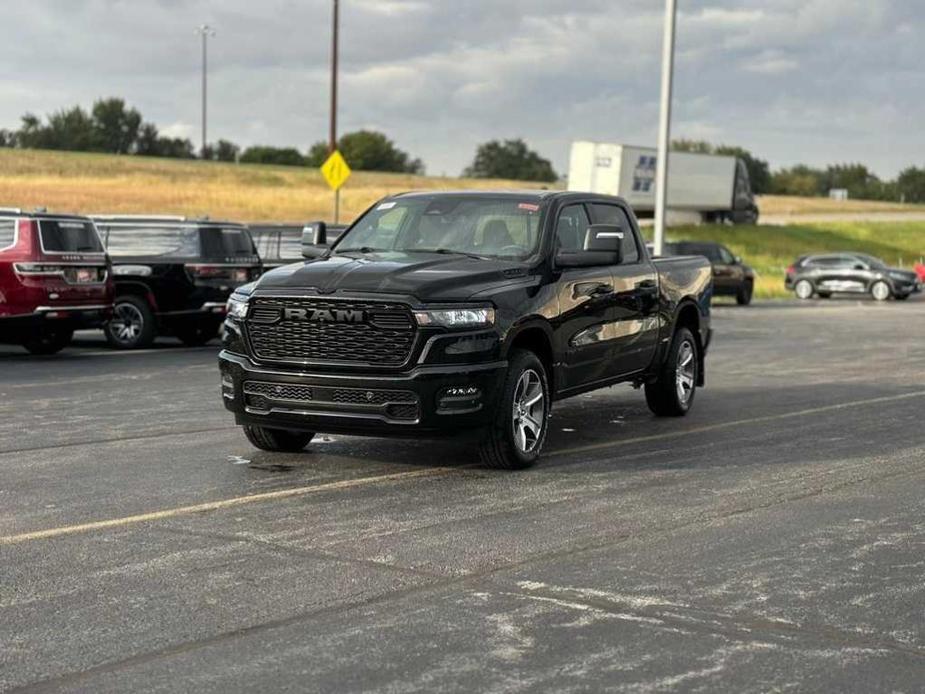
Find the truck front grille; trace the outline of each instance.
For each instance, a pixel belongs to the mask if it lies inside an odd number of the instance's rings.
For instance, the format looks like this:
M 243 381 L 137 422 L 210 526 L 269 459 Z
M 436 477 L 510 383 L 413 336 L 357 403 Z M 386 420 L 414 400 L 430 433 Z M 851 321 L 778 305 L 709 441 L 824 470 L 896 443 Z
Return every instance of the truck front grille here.
M 413 391 L 312 386 L 254 381 L 246 381 L 243 385 L 245 405 L 254 410 L 265 412 L 274 409 L 281 411 L 307 409 L 345 414 L 358 413 L 369 413 L 382 414 L 388 419 L 402 421 L 414 421 L 420 417 L 420 405 L 418 397 Z
M 398 367 L 409 360 L 416 336 L 415 323 L 410 310 L 406 305 L 390 303 L 333 301 L 316 298 L 283 298 L 260 297 L 253 299 L 246 325 L 252 351 L 257 359 L 276 362 L 335 362 Z

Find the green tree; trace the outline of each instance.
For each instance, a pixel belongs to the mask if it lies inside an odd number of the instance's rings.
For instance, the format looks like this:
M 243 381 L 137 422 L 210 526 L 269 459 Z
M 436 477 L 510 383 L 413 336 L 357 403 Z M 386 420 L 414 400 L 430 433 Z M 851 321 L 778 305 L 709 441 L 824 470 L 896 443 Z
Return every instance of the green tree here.
M 159 156 L 159 144 L 160 136 L 157 128 L 154 124 L 148 123 L 144 123 L 139 130 L 135 145 L 135 153 L 139 155 L 152 156 Z
M 76 106 L 69 109 L 63 109 L 50 114 L 47 119 L 47 124 L 44 129 L 45 135 L 45 148 L 59 150 L 84 151 L 94 151 L 100 149 L 94 122 L 91 116 L 81 106 Z
M 225 139 L 219 139 L 214 148 L 214 159 L 218 161 L 227 162 L 236 162 L 241 149 L 239 146 Z
M 281 148 L 269 146 L 252 146 L 244 150 L 240 157 L 240 162 L 245 163 L 273 164 L 282 165 L 301 166 L 305 164 L 305 159 L 297 149 L 291 147 L 287 148 Z
M 417 174 L 424 173 L 424 166 L 422 161 L 397 148 L 395 144 L 385 135 L 375 131 L 361 130 L 343 135 L 338 142 L 338 148 L 351 168 L 366 171 L 384 171 Z M 320 167 L 329 155 L 328 143 L 321 141 L 313 144 L 305 160 L 308 166 Z
M 128 154 L 134 150 L 142 122 L 141 114 L 135 108 L 126 108 L 125 101 L 119 98 L 98 99 L 94 104 L 92 110 L 92 118 L 95 135 L 95 147 L 106 152 L 122 154 Z
M 905 169 L 899 174 L 896 183 L 897 193 L 905 202 L 916 203 L 920 203 L 925 202 L 925 170 L 913 166 Z
M 518 180 L 554 182 L 558 177 L 550 162 L 528 147 L 522 139 L 512 139 L 502 142 L 495 140 L 484 143 L 478 146 L 473 163 L 463 171 L 464 176 L 476 178 L 500 178 Z
M 825 186 L 825 172 L 803 165 L 797 165 L 787 169 L 782 169 L 774 172 L 771 177 L 771 192 L 778 195 L 817 196 L 826 194 L 828 190 Z

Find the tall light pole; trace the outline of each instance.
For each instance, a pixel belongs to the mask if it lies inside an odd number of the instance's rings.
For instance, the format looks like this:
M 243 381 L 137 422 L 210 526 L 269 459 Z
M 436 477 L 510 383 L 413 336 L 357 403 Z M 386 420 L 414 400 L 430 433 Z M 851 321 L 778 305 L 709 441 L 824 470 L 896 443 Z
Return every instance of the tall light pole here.
M 663 253 L 668 179 L 668 152 L 669 148 L 675 35 L 676 0 L 666 0 L 662 63 L 660 107 L 656 177 L 654 232 L 654 251 L 657 256 Z
M 208 140 L 207 139 L 207 41 L 209 37 L 214 37 L 216 34 L 215 30 L 207 24 L 203 24 L 196 28 L 194 33 L 201 36 L 202 54 L 202 95 L 201 93 L 202 101 L 201 111 L 202 121 L 201 125 L 202 133 L 202 147 L 201 154 L 205 153 Z
M 339 0 L 333 0 L 331 63 L 331 92 L 329 146 L 329 155 L 337 149 L 337 107 L 338 85 L 339 19 Z M 339 188 L 335 191 L 334 222 L 339 223 L 340 193 Z

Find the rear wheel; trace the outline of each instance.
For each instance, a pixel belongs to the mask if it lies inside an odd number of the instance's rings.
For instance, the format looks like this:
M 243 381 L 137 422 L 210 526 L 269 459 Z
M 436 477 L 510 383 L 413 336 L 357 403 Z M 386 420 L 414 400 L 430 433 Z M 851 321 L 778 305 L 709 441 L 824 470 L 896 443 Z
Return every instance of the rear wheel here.
M 177 337 L 187 346 L 194 347 L 203 346 L 217 336 L 220 325 L 210 321 L 187 327 L 176 331 Z
M 252 445 L 259 449 L 274 452 L 297 452 L 302 451 L 315 435 L 315 433 L 270 428 L 259 426 L 245 425 L 243 428 L 245 435 Z
M 880 280 L 873 283 L 870 290 L 871 296 L 878 301 L 886 301 L 891 297 L 892 291 L 889 285 L 884 281 Z
M 749 305 L 751 302 L 753 294 L 753 282 L 744 282 L 737 292 L 736 297 L 737 304 L 742 305 Z
M 66 329 L 64 330 L 47 330 L 42 332 L 36 336 L 25 342 L 23 346 L 31 353 L 37 355 L 49 355 L 57 353 L 70 344 L 73 336 L 73 330 Z
M 532 351 L 516 349 L 512 353 L 502 389 L 497 416 L 486 437 L 481 443 L 479 451 L 482 462 L 487 466 L 504 469 L 522 469 L 533 465 L 538 458 L 546 439 L 551 399 L 546 371 L 540 359 Z
M 795 295 L 802 300 L 808 300 L 813 296 L 814 288 L 811 282 L 807 280 L 799 280 L 794 286 Z
M 155 317 L 149 305 L 144 299 L 134 296 L 123 296 L 116 299 L 113 312 L 113 316 L 107 324 L 105 330 L 106 338 L 110 345 L 118 349 L 137 349 L 149 346 L 156 336 Z
M 681 326 L 676 332 L 666 359 L 656 381 L 645 385 L 646 401 L 651 411 L 658 416 L 684 416 L 692 405 L 696 392 L 699 373 L 699 356 L 697 342 L 690 330 Z

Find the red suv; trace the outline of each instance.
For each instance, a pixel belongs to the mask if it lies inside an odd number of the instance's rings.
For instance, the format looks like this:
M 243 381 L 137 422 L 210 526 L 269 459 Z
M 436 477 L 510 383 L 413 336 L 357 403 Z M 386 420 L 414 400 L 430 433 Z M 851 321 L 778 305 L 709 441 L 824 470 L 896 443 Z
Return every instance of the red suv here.
M 114 294 L 110 263 L 93 222 L 85 217 L 57 215 L 40 212 L 30 213 L 15 209 L 0 208 L 0 342 L 20 344 L 34 354 L 53 354 L 68 345 L 75 329 L 99 328 L 111 317 Z

